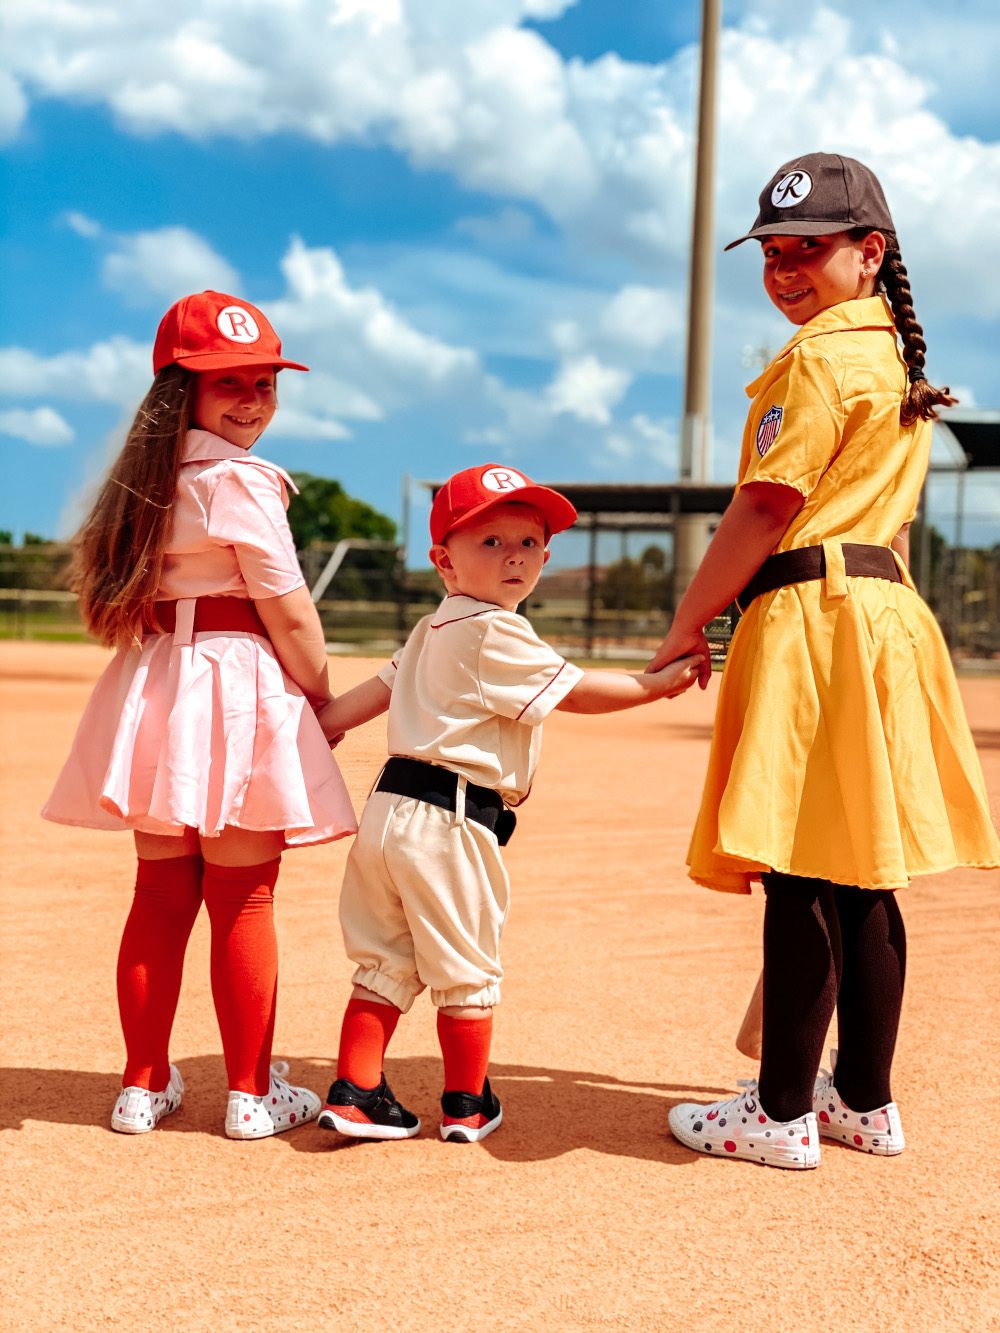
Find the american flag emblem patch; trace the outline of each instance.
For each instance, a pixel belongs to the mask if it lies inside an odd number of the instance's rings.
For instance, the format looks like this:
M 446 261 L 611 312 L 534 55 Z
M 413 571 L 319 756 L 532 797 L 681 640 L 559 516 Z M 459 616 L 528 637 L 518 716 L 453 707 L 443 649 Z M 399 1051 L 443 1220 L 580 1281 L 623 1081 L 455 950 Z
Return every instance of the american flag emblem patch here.
M 756 437 L 756 446 L 759 454 L 762 458 L 772 445 L 779 432 L 783 416 L 783 407 L 772 405 L 765 413 L 760 422 Z

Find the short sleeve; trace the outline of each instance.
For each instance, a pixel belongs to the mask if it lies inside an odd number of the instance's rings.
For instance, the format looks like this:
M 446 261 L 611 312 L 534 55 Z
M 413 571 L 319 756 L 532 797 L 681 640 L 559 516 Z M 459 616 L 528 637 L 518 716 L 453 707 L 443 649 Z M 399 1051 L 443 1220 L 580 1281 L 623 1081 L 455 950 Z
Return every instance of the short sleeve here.
M 396 678 L 399 658 L 401 650 L 400 648 L 389 662 L 377 673 L 377 678 L 391 690 L 393 689 Z
M 251 598 L 263 599 L 285 594 L 305 584 L 296 555 L 286 513 L 287 495 L 283 482 L 275 472 L 249 463 L 236 462 L 225 468 L 211 499 L 208 516 L 208 534 L 212 539 L 233 547 Z
M 538 637 L 524 618 L 512 612 L 493 615 L 481 644 L 478 667 L 481 692 L 485 706 L 498 715 L 530 725 L 538 725 L 566 697 L 582 676 L 582 670 L 569 663 Z
M 748 425 L 749 456 L 740 487 L 752 482 L 768 482 L 790 486 L 806 497 L 812 493 L 840 447 L 845 423 L 845 414 L 838 383 L 825 359 L 797 346 L 787 358 L 781 373 L 755 400 Z

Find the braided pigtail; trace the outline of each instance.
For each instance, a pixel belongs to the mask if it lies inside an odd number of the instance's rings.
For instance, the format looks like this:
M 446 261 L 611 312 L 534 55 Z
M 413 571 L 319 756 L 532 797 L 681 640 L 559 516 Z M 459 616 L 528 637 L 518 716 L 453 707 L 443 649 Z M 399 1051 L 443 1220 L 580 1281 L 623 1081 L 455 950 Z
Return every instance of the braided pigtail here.
M 903 344 L 903 356 L 908 368 L 909 387 L 901 405 L 900 418 L 903 426 L 909 426 L 919 419 L 934 420 L 937 416 L 937 408 L 954 405 L 958 400 L 950 396 L 949 388 L 937 389 L 928 383 L 924 370 L 926 348 L 922 326 L 916 321 L 907 270 L 901 258 L 897 237 L 893 232 L 885 231 L 886 249 L 876 280 L 882 284 L 893 313 L 894 322 Z

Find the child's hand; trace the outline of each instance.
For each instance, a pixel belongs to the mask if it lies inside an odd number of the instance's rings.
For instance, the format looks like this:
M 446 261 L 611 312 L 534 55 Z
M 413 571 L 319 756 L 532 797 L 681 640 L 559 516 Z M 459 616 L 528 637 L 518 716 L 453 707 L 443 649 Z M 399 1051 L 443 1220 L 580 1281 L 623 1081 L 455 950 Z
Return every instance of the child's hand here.
M 709 646 L 703 630 L 699 627 L 686 627 L 676 620 L 646 669 L 648 673 L 657 674 L 669 664 L 681 661 L 690 661 L 697 657 L 699 664 L 699 682 L 702 689 L 707 688 L 712 674 Z
M 346 733 L 342 725 L 338 725 L 338 720 L 335 714 L 336 699 L 331 699 L 316 711 L 316 715 L 326 738 L 332 750 L 343 739 Z
M 647 672 L 645 678 L 656 682 L 656 693 L 658 697 L 672 698 L 684 693 L 699 679 L 702 666 L 707 660 L 703 654 L 694 654 L 676 659 L 655 672 Z

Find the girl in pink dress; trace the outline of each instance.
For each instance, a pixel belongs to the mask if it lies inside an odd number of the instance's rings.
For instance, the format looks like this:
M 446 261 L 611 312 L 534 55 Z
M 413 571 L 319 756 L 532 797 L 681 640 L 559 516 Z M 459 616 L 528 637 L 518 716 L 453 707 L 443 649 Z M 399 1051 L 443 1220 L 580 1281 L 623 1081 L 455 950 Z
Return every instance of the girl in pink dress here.
M 263 1138 L 316 1118 L 321 1099 L 286 1082 L 287 1065 L 270 1063 L 278 970 L 272 898 L 283 848 L 333 840 L 356 831 L 354 809 L 314 712 L 331 699 L 323 631 L 298 565 L 285 512 L 291 480 L 281 469 L 249 452 L 276 412 L 276 371 L 308 368 L 281 357 L 281 344 L 259 309 L 229 296 L 208 290 L 175 303 L 160 323 L 153 356 L 155 378 L 92 510 L 74 540 L 73 580 L 90 633 L 119 650 L 91 695 L 66 764 L 42 813 L 46 819 L 79 826 L 133 831 L 138 860 L 135 894 L 118 955 L 118 999 L 128 1060 L 110 1126 L 124 1133 L 145 1133 L 180 1105 L 184 1082 L 167 1055 L 188 938 L 203 899 L 211 922 L 211 979 L 230 1088 L 224 1128 L 231 1139 Z

